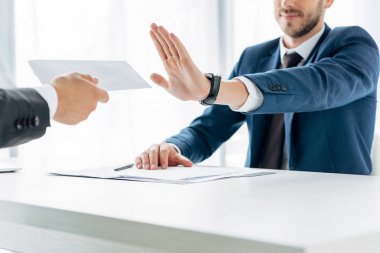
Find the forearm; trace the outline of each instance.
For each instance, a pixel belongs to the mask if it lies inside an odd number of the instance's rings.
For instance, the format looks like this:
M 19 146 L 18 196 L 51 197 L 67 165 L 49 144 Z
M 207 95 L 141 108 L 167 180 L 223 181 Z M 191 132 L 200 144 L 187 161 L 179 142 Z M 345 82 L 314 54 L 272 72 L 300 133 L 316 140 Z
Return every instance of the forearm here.
M 233 108 L 239 108 L 244 104 L 247 99 L 249 94 L 246 87 L 242 81 L 238 80 L 223 80 L 220 85 L 220 89 L 215 104 L 226 105 L 227 105 Z

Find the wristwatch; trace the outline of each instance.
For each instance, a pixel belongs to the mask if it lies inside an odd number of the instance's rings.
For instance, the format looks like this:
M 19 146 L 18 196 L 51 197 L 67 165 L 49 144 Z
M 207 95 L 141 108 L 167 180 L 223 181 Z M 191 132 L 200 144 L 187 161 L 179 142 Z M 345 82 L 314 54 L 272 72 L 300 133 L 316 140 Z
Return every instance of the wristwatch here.
M 210 82 L 210 91 L 208 95 L 205 99 L 200 101 L 200 104 L 205 105 L 213 105 L 216 100 L 217 96 L 219 92 L 221 80 L 222 79 L 220 75 L 217 75 L 212 73 L 208 73 L 204 75 L 206 76 L 206 77 Z

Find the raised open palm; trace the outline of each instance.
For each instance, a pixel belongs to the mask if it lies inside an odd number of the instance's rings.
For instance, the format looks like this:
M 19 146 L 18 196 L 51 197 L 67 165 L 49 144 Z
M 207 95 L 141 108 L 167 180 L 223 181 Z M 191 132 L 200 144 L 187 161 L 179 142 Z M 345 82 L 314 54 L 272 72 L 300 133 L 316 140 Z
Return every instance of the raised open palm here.
M 185 47 L 179 39 L 173 33 L 169 33 L 164 27 L 152 24 L 150 34 L 157 50 L 163 63 L 168 76 L 168 80 L 161 75 L 154 73 L 151 76 L 152 81 L 169 92 L 172 95 L 182 100 L 189 100 L 200 101 L 208 96 L 210 89 L 210 83 L 203 73 L 198 68 L 193 62 Z

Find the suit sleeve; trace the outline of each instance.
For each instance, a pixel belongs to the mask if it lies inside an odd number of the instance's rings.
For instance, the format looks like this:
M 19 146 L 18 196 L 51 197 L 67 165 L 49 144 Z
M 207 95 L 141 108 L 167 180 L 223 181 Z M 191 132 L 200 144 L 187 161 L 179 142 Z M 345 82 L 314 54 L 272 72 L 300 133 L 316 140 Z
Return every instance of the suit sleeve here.
M 227 140 L 239 129 L 244 122 L 246 116 L 241 113 L 232 111 L 228 106 L 214 105 L 206 109 L 202 115 L 194 120 L 188 127 L 183 129 L 180 133 L 167 139 L 166 142 L 176 144 L 183 155 L 195 163 L 201 162 L 209 157 Z M 239 64 L 237 64 L 230 77 L 231 78 L 236 76 L 237 71 Z
M 14 89 L 6 90 L 0 89 L 0 148 L 8 147 L 22 144 L 40 137 L 44 135 L 48 126 L 50 126 L 50 121 L 48 104 L 46 102 L 34 89 Z
M 352 27 L 334 31 L 337 34 L 330 34 L 328 39 L 331 46 L 329 49 L 321 50 L 325 53 L 320 61 L 300 67 L 283 70 L 275 70 L 263 73 L 244 75 L 256 84 L 262 92 L 264 96 L 264 101 L 261 107 L 252 113 L 261 114 L 288 112 L 308 112 L 325 110 L 343 106 L 365 97 L 376 92 L 377 85 L 379 74 L 379 52 L 376 44 L 369 34 L 359 27 Z

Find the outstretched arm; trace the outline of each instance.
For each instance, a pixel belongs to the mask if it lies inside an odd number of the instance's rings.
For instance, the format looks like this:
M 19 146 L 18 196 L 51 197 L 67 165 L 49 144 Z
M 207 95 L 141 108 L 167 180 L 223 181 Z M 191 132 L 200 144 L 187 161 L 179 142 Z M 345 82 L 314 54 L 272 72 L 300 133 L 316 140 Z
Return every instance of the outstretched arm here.
M 153 41 L 162 61 L 168 76 L 167 80 L 161 75 L 155 73 L 151 75 L 151 80 L 174 96 L 182 100 L 187 100 L 200 101 L 206 98 L 210 91 L 210 82 L 194 63 L 191 58 L 186 48 L 176 35 L 170 33 L 162 26 L 157 26 L 156 24 L 152 24 L 150 34 Z M 223 81 L 222 80 L 219 93 L 215 103 L 217 104 L 228 105 L 234 108 L 238 108 L 242 106 L 248 97 L 248 92 L 244 84 L 240 80 Z

